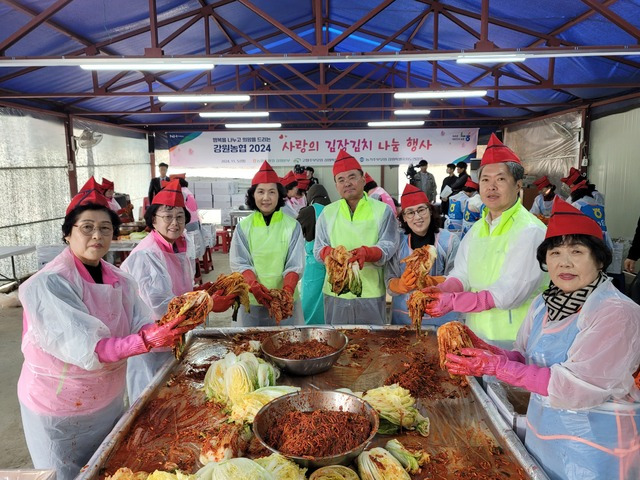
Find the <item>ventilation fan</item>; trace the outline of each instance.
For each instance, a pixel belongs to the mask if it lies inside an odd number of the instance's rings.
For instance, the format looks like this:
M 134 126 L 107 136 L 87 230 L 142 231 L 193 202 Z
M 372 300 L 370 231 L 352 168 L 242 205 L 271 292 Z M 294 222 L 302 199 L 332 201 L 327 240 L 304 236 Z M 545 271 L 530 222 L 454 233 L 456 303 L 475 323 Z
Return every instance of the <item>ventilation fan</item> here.
M 572 127 L 571 123 L 567 122 L 563 124 L 554 121 L 550 125 L 551 127 L 557 134 L 566 139 L 573 139 L 576 133 L 578 134 L 578 142 L 581 143 L 583 130 L 581 127 Z
M 87 149 L 95 146 L 102 141 L 103 135 L 100 133 L 95 132 L 85 127 L 80 136 L 74 136 L 75 144 L 80 148 Z

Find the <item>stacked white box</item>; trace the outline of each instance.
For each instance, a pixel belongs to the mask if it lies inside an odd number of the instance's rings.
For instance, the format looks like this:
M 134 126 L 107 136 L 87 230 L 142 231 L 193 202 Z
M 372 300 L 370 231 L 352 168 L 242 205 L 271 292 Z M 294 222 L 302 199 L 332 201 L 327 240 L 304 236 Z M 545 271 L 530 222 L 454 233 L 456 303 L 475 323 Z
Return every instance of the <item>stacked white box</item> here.
M 196 199 L 206 197 L 212 195 L 212 190 L 211 183 L 207 182 L 194 182 L 193 188 L 188 188 L 193 192 Z
M 209 209 L 213 208 L 213 198 L 211 194 L 207 196 L 196 197 L 196 201 L 199 209 Z
M 214 195 L 213 198 L 213 208 L 218 209 L 229 208 L 232 204 L 231 199 L 231 195 L 227 194 L 222 194 L 218 195 Z
M 219 195 L 226 195 L 224 194 L 230 195 L 236 193 L 238 186 L 236 181 L 215 181 L 211 183 L 212 193 L 214 196 Z
M 242 206 L 245 205 L 246 195 L 245 193 L 239 193 L 231 195 L 231 206 L 236 207 Z

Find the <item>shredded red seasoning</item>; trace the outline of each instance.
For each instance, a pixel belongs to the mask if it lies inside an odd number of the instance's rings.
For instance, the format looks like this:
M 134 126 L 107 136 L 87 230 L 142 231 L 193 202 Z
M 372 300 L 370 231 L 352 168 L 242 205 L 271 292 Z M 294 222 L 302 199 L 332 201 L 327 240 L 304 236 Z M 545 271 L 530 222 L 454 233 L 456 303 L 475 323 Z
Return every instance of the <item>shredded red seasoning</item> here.
M 285 341 L 281 343 L 280 347 L 273 352 L 273 355 L 280 358 L 292 359 L 296 360 L 317 358 L 329 355 L 336 352 L 338 350 L 324 342 L 313 339 L 311 340 L 300 342 L 293 342 Z
M 267 431 L 265 441 L 274 448 L 285 454 L 302 457 L 323 457 L 343 454 L 361 445 L 369 436 L 371 432 L 371 426 L 369 421 L 365 416 L 349 412 L 321 410 L 310 412 L 290 412 L 283 416 L 272 428 Z

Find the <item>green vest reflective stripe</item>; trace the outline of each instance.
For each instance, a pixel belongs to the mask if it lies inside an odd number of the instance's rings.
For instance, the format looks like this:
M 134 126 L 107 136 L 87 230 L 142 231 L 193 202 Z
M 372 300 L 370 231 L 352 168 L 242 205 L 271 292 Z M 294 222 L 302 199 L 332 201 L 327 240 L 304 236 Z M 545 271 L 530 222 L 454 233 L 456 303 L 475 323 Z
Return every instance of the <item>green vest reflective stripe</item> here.
M 267 288 L 271 289 L 276 288 L 280 289 L 283 285 L 283 276 L 290 243 L 297 223 L 295 219 L 284 214 L 279 210 L 273 213 L 269 226 L 267 226 L 262 213 L 256 212 L 244 218 L 237 225 L 247 237 L 252 261 L 258 281 Z M 259 305 L 254 296 L 249 294 L 251 305 Z M 296 288 L 293 299 L 298 299 L 298 289 Z
M 375 246 L 378 241 L 378 234 L 387 205 L 381 201 L 370 199 L 365 193 L 359 202 L 353 215 L 346 200 L 342 199 L 325 207 L 322 214 L 325 217 L 332 247 L 343 245 L 348 251 L 363 246 Z M 367 262 L 360 273 L 363 286 L 361 298 L 377 298 L 385 295 L 384 278 L 384 269 Z M 338 296 L 331 291 L 330 283 L 326 280 L 323 287 L 323 293 L 332 296 Z M 344 299 L 351 299 L 358 298 L 350 292 L 338 297 Z
M 519 199 L 514 206 L 502 213 L 498 226 L 490 233 L 489 224 L 484 220 L 488 213 L 488 209 L 484 208 L 482 220 L 478 221 L 467 234 L 473 236 L 469 240 L 468 263 L 468 270 L 470 290 L 474 292 L 485 290 L 499 279 L 506 256 L 509 247 L 518 248 L 512 243 L 523 229 L 534 224 L 544 225 L 525 209 Z M 477 313 L 471 313 L 467 314 L 466 324 L 483 339 L 501 341 L 515 340 L 518 331 L 527 313 L 532 300 L 544 290 L 544 281 L 539 286 L 524 303 L 515 309 L 503 310 L 497 308 Z

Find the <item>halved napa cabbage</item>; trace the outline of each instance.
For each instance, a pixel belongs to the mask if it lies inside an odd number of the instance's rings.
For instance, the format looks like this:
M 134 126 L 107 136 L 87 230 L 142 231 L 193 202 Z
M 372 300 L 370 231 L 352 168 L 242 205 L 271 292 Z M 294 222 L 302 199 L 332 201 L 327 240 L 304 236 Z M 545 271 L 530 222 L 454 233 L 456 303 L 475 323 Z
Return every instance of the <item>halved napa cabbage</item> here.
M 279 480 L 306 480 L 306 468 L 301 468 L 294 462 L 289 460 L 280 454 L 274 453 L 267 457 L 258 458 L 255 461 L 271 473 Z

